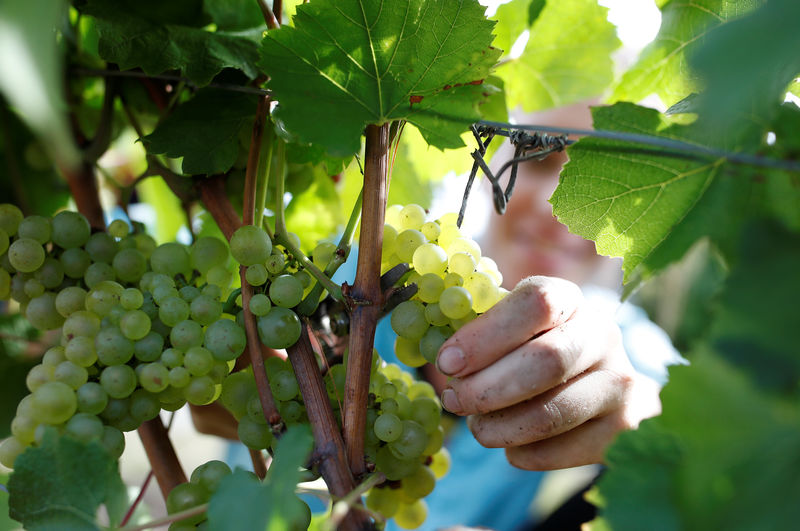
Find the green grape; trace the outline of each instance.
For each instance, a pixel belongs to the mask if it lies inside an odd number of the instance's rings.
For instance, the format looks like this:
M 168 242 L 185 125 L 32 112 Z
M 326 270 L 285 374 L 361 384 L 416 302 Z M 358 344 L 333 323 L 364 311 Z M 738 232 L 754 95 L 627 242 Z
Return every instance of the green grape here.
M 156 395 L 144 389 L 137 389 L 131 394 L 130 409 L 130 414 L 137 422 L 142 423 L 157 417 L 161 409 L 159 400 Z
M 85 300 L 85 305 L 88 310 L 100 316 L 109 316 L 118 305 L 124 289 L 121 285 L 114 281 L 106 280 L 95 285 L 88 293 Z
M 107 232 L 112 236 L 116 238 L 125 238 L 129 234 L 130 230 L 129 226 L 127 222 L 121 219 L 115 219 L 109 224 L 107 228 Z
M 142 233 L 138 233 L 133 236 L 135 243 L 135 248 L 139 250 L 148 260 L 157 247 L 156 241 L 150 236 L 146 234 Z
M 294 273 L 292 276 L 299 281 L 303 289 L 305 290 L 311 287 L 314 280 L 311 274 L 305 269 L 301 269 Z
M 243 416 L 239 421 L 238 430 L 238 436 L 243 444 L 250 448 L 258 450 L 268 448 L 272 442 L 272 434 L 268 425 L 259 423 L 254 421 L 247 416 Z
M 437 452 L 442 448 L 444 440 L 444 430 L 440 423 L 434 431 L 430 433 L 427 444 L 423 452 L 423 456 L 431 456 Z
M 185 352 L 189 348 L 193 346 L 199 346 L 203 344 L 204 335 L 203 330 L 200 324 L 191 320 L 184 320 L 174 326 L 169 335 L 172 346 Z M 206 345 L 206 347 L 214 353 L 214 349 Z
M 400 225 L 398 226 L 402 230 L 410 229 L 419 230 L 426 220 L 426 212 L 424 208 L 417 204 L 408 204 L 401 209 L 398 216 Z
M 182 388 L 187 386 L 191 382 L 192 376 L 190 372 L 183 366 L 180 366 L 169 369 L 168 374 L 168 384 L 176 388 Z
M 92 337 L 96 336 L 100 329 L 100 319 L 95 313 L 83 310 L 74 312 L 66 319 L 62 328 L 62 334 L 68 339 L 78 336 Z
M 305 412 L 304 407 L 294 400 L 292 400 L 285 402 L 281 402 L 279 406 L 279 412 L 282 418 L 287 424 L 300 423 L 304 421 L 307 422 L 307 419 L 304 414 Z
M 104 232 L 98 232 L 91 235 L 84 247 L 94 262 L 103 262 L 111 264 L 118 251 L 118 242 L 111 236 Z
M 180 295 L 178 291 L 174 286 L 165 284 L 160 284 L 155 286 L 152 293 L 153 301 L 158 305 L 160 305 L 169 298 L 180 298 Z
M 401 337 L 408 339 L 419 340 L 424 334 L 429 326 L 425 317 L 425 309 L 423 305 L 417 301 L 403 301 L 392 311 L 390 320 L 392 329 Z
M 119 279 L 125 282 L 132 283 L 138 282 L 147 270 L 147 260 L 144 254 L 136 248 L 129 248 L 120 250 L 114 257 L 112 262 L 112 267 L 114 272 Z
M 426 320 L 430 325 L 435 326 L 443 326 L 449 323 L 449 318 L 443 314 L 441 310 L 438 302 L 436 303 L 430 303 L 426 305 L 425 310 L 425 316 Z
M 226 477 L 232 473 L 230 467 L 224 462 L 217 460 L 212 460 L 201 465 L 193 471 L 190 478 L 190 482 L 197 484 L 201 486 L 211 493 L 216 492 L 221 481 Z
M 215 360 L 208 375 L 214 382 L 216 384 L 221 384 L 235 367 L 235 360 L 225 361 Z
M 77 406 L 77 410 L 81 412 L 96 415 L 102 413 L 107 406 L 109 398 L 107 393 L 99 383 L 95 382 L 86 382 L 76 390 Z
M 417 248 L 426 243 L 425 236 L 419 231 L 412 229 L 406 229 L 399 233 L 396 239 L 396 253 L 402 262 L 411 263 L 413 258 L 413 255 Z
M 137 385 L 138 381 L 135 371 L 129 365 L 114 365 L 104 368 L 100 375 L 100 383 L 103 387 L 110 397 L 120 399 L 127 397 L 133 392 Z
M 403 459 L 398 457 L 390 450 L 389 445 L 379 447 L 376 457 L 375 463 L 378 470 L 384 473 L 389 480 L 394 481 L 399 480 L 413 473 L 420 465 L 419 459 Z
M 412 459 L 420 456 L 427 443 L 427 436 L 423 427 L 418 423 L 412 420 L 402 420 L 402 431 L 400 437 L 388 444 L 391 451 L 400 459 Z
M 250 300 L 249 307 L 252 314 L 259 317 L 265 315 L 271 310 L 272 304 L 268 296 L 259 293 L 252 296 Z
M 169 493 L 166 500 L 166 505 L 168 514 L 175 514 L 198 506 L 207 502 L 210 494 L 205 488 L 197 484 L 187 482 L 175 486 Z M 181 524 L 197 524 L 201 522 L 206 518 L 205 513 L 203 513 L 180 520 Z
M 399 507 L 399 503 L 398 498 L 391 488 L 380 488 L 376 487 L 371 489 L 367 495 L 366 500 L 366 504 L 367 508 L 380 514 L 387 518 L 392 518 L 396 513 Z
M 448 267 L 448 271 L 459 275 L 460 277 L 465 278 L 471 274 L 475 270 L 476 264 L 475 260 L 470 253 L 463 252 L 456 252 L 449 257 Z
M 50 241 L 51 233 L 51 223 L 49 219 L 43 216 L 33 215 L 25 218 L 18 224 L 17 234 L 18 238 L 29 238 L 35 240 L 42 245 L 46 244 Z
M 33 416 L 35 420 L 52 425 L 58 425 L 68 420 L 77 411 L 77 400 L 75 391 L 67 385 L 61 382 L 52 381 L 43 384 L 36 389 L 32 394 Z
M 395 229 L 399 229 L 401 224 L 401 220 L 400 213 L 404 207 L 402 205 L 394 204 L 387 207 L 385 213 L 385 223 L 395 228 Z
M 188 349 L 184 354 L 184 367 L 194 376 L 202 376 L 209 373 L 214 363 L 214 358 L 212 354 L 208 349 L 199 346 L 195 346 Z
M 324 271 L 327 266 L 332 260 L 337 248 L 336 244 L 329 242 L 319 242 L 312 252 L 313 262 L 319 269 Z
M 396 252 L 396 242 L 398 231 L 392 226 L 386 223 L 383 228 L 382 250 L 381 251 L 382 260 L 385 261 Z
M 401 481 L 401 489 L 406 499 L 415 500 L 423 498 L 431 493 L 434 489 L 436 482 L 436 478 L 432 471 L 427 466 L 419 466 L 412 474 Z
M 188 303 L 190 303 L 196 298 L 201 295 L 201 290 L 193 285 L 188 285 L 184 286 L 178 290 L 180 298 Z
M 223 307 L 221 302 L 205 294 L 200 294 L 192 300 L 189 307 L 191 319 L 205 326 L 209 325 L 218 320 L 221 316 Z
M 464 282 L 463 277 L 455 273 L 448 273 L 443 277 L 445 289 L 455 286 L 462 287 Z
M 144 302 L 144 297 L 141 291 L 136 288 L 126 288 L 120 296 L 120 303 L 125 310 L 135 310 L 141 308 Z
M 162 409 L 166 411 L 176 411 L 183 407 L 187 402 L 186 398 L 183 395 L 183 390 L 171 385 L 157 395 Z
M 410 400 L 405 393 L 407 390 L 407 385 L 399 386 L 398 384 L 398 380 L 393 380 L 393 383 L 397 386 L 399 391 L 394 400 L 397 404 L 397 409 L 395 413 L 402 419 L 406 420 L 409 419 L 411 411 L 411 404 Z
M 159 302 L 159 319 L 168 326 L 172 327 L 185 320 L 190 317 L 190 307 L 188 303 L 178 296 L 179 297 L 167 297 Z
M 95 415 L 84 413 L 77 413 L 65 424 L 65 433 L 74 438 L 84 442 L 88 442 L 101 439 L 104 432 L 103 422 Z
M 0 227 L 9 237 L 13 236 L 17 233 L 19 225 L 24 218 L 22 211 L 15 205 L 7 203 L 0 204 Z
M 227 288 L 231 284 L 232 278 L 231 272 L 226 268 L 222 266 L 214 266 L 207 272 L 206 277 L 207 280 L 210 284 L 215 285 L 221 288 Z
M 387 381 L 381 385 L 379 394 L 383 399 L 394 398 L 397 394 L 397 390 L 396 386 L 392 383 Z
M 162 354 L 164 343 L 164 338 L 158 333 L 151 330 L 148 334 L 134 343 L 134 355 L 139 361 L 150 362 L 158 360 Z
M 11 264 L 18 272 L 29 273 L 35 271 L 44 263 L 45 257 L 45 251 L 41 244 L 34 239 L 26 238 L 21 238 L 13 242 L 8 249 L 8 257 Z
M 410 401 L 420 397 L 425 397 L 434 398 L 438 400 L 438 396 L 436 391 L 432 385 L 426 381 L 420 380 L 414 381 L 408 386 L 406 393 Z
M 209 325 L 206 331 L 204 345 L 211 353 L 216 360 L 227 361 L 235 359 L 244 351 L 247 341 L 244 330 L 237 324 L 233 321 L 226 319 L 221 319 Z
M 84 367 L 90 367 L 98 360 L 95 345 L 95 340 L 87 336 L 75 336 L 66 344 L 65 351 L 65 358 L 78 365 Z
M 296 306 L 302 300 L 304 288 L 300 281 L 295 276 L 284 274 L 274 278 L 269 288 L 269 297 L 275 305 L 286 308 L 290 308 Z
M 120 365 L 128 362 L 133 356 L 135 348 L 134 342 L 124 336 L 117 327 L 101 329 L 95 339 L 95 350 L 99 361 L 103 364 L 108 366 L 113 365 Z M 69 353 L 69 344 L 66 351 Z
M 6 300 L 10 297 L 11 291 L 11 277 L 9 273 L 4 269 L 0 267 L 0 300 Z
M 473 300 L 473 310 L 477 313 L 482 313 L 486 311 L 499 301 L 500 293 L 492 278 L 488 274 L 481 272 L 474 272 L 465 278 L 463 287 L 469 291 Z
M 54 289 L 60 287 L 64 278 L 64 269 L 60 261 L 52 257 L 47 257 L 42 265 L 38 270 L 34 272 L 34 278 L 43 284 L 43 286 L 48 289 Z
M 453 333 L 451 328 L 443 326 L 431 326 L 426 332 L 420 340 L 418 345 L 418 349 L 423 359 L 429 363 L 435 364 L 439 349 L 442 345 Z
M 138 373 L 138 381 L 142 388 L 152 393 L 158 393 L 164 390 L 170 384 L 169 371 L 162 363 L 154 362 L 140 365 L 140 369 Z
M 259 424 L 266 424 L 267 420 L 264 415 L 264 414 L 259 395 L 256 393 L 251 396 L 247 402 L 247 417 L 252 421 Z
M 130 400 L 127 397 L 122 399 L 110 398 L 109 399 L 106 407 L 101 414 L 103 418 L 109 421 L 119 420 L 129 413 Z
M 45 365 L 56 367 L 62 362 L 66 360 L 65 349 L 61 346 L 56 346 L 48 349 L 43 355 L 41 363 Z
M 187 279 L 191 272 L 190 258 L 185 246 L 174 242 L 168 242 L 159 246 L 154 250 L 149 259 L 151 270 L 157 273 L 165 274 L 169 277 L 176 277 L 183 274 Z
M 28 445 L 25 444 L 17 439 L 17 438 L 13 436 L 6 439 L 0 443 L 0 464 L 10 469 L 14 468 L 14 463 L 17 457 L 24 452 Z
M 436 242 L 441 232 L 441 228 L 439 224 L 435 222 L 431 221 L 423 224 L 419 230 L 421 231 L 428 241 L 432 242 Z
M 259 336 L 262 343 L 270 348 L 279 349 L 287 348 L 296 343 L 300 336 L 302 331 L 302 325 L 296 313 L 289 309 L 280 307 L 275 307 L 265 316 L 258 317 L 257 324 Z
M 126 338 L 136 341 L 142 339 L 150 333 L 151 325 L 151 321 L 147 314 L 140 310 L 129 310 L 123 314 L 119 322 L 119 326 L 121 331 Z
M 285 256 L 283 252 L 279 250 L 275 249 L 266 261 L 265 266 L 268 272 L 273 275 L 277 275 L 282 272 L 285 266 Z
M 426 273 L 416 280 L 418 287 L 417 295 L 424 303 L 436 303 L 439 299 L 441 293 L 444 289 L 444 283 L 442 277 L 433 273 Z
M 443 314 L 452 319 L 460 319 L 468 315 L 472 308 L 472 298 L 469 292 L 465 288 L 458 286 L 452 286 L 445 289 L 440 296 L 439 306 Z
M 32 444 L 35 440 L 35 431 L 39 424 L 33 419 L 34 418 L 17 415 L 12 421 L 10 426 L 11 434 L 24 444 Z
M 394 347 L 395 353 L 399 361 L 408 366 L 413 368 L 420 367 L 426 363 L 426 359 L 421 354 L 418 340 L 411 339 L 407 339 L 401 336 L 398 336 L 395 341 Z
M 401 503 L 396 514 L 394 516 L 394 521 L 400 528 L 407 529 L 415 529 L 422 525 L 427 517 L 427 505 L 423 500 L 419 499 L 410 504 Z
M 260 286 L 266 283 L 268 277 L 268 273 L 264 265 L 259 263 L 247 267 L 245 274 L 246 281 L 253 286 Z
M 470 309 L 466 316 L 459 319 L 450 319 L 450 327 L 454 330 L 458 330 L 465 324 L 475 319 L 478 316 L 474 310 Z
M 273 396 L 276 400 L 285 401 L 293 399 L 299 392 L 298 384 L 294 374 L 290 371 L 286 370 L 285 371 L 281 371 L 271 377 L 270 378 L 270 385 Z
M 384 413 L 375 420 L 374 429 L 375 435 L 381 440 L 387 442 L 395 441 L 401 436 L 403 428 L 402 422 L 394 413 Z
M 230 251 L 236 261 L 243 265 L 248 266 L 266 262 L 272 251 L 272 243 L 264 230 L 253 225 L 243 225 L 236 230 L 230 239 Z
M 30 278 L 25 282 L 24 287 L 24 291 L 27 296 L 32 299 L 41 295 L 45 292 L 45 286 L 41 282 L 34 278 Z
M 103 427 L 103 434 L 100 440 L 100 444 L 106 449 L 112 458 L 116 460 L 123 454 L 125 447 L 125 438 L 121 431 L 113 427 L 107 425 Z
M 451 459 L 448 449 L 442 446 L 439 451 L 432 455 L 432 460 L 429 467 L 437 479 L 439 479 L 446 475 L 450 468 L 451 463 Z
M 411 419 L 419 424 L 424 430 L 426 434 L 431 434 L 438 428 L 441 416 L 441 407 L 436 399 L 423 396 L 411 400 Z
M 443 275 L 448 265 L 448 259 L 447 255 L 443 249 L 434 243 L 425 243 L 416 248 L 412 256 L 412 261 L 414 268 L 420 275 L 424 275 L 430 273 L 438 276 Z
M 30 300 L 25 310 L 25 315 L 31 325 L 40 330 L 52 330 L 61 327 L 65 322 L 65 318 L 56 310 L 56 295 L 51 292 L 47 292 Z
M 221 240 L 217 238 L 208 236 L 202 236 L 195 241 L 190 249 L 190 256 L 191 266 L 202 274 L 206 274 L 212 267 L 219 266 L 224 266 L 228 259 L 229 255 L 228 246 Z
M 115 281 L 116 275 L 111 265 L 101 262 L 91 263 L 86 270 L 83 278 L 85 283 L 90 290 L 94 289 L 103 282 Z
M 91 231 L 90 226 L 87 219 L 79 213 L 68 211 L 62 211 L 54 216 L 51 223 L 52 229 L 51 239 L 58 246 L 66 249 L 83 246 L 88 241 Z
M 87 291 L 77 286 L 69 286 L 60 291 L 56 297 L 55 304 L 56 309 L 64 318 L 68 318 L 72 314 L 85 308 L 85 300 L 87 295 Z
M 450 225 L 441 225 L 441 231 L 438 240 L 438 245 L 447 251 L 451 243 L 455 240 L 462 237 L 462 234 L 459 228 L 454 224 Z M 449 257 L 452 253 L 448 252 Z
M 191 381 L 183 390 L 185 397 L 190 404 L 197 405 L 206 405 L 214 401 L 218 395 L 218 387 L 208 375 L 193 377 Z
M 26 376 L 26 386 L 29 391 L 33 392 L 44 384 L 55 380 L 55 367 L 38 364 L 31 368 Z
M 225 408 L 229 410 L 237 420 L 247 413 L 247 403 L 250 396 L 256 392 L 255 382 L 252 370 L 244 370 L 232 374 L 226 378 L 222 384 L 222 390 L 219 400 Z M 274 358 L 269 358 L 268 361 Z
M 78 279 L 83 278 L 87 269 L 91 263 L 91 259 L 86 251 L 80 248 L 71 248 L 65 250 L 60 256 L 59 258 L 66 276 L 73 279 Z
M 452 256 L 457 253 L 461 252 L 470 254 L 472 256 L 476 263 L 481 259 L 481 253 L 480 246 L 474 240 L 464 237 L 457 237 L 450 242 L 446 249 L 448 256 Z
M 170 348 L 163 351 L 160 356 L 160 362 L 170 369 L 176 367 L 183 365 L 183 360 L 184 354 L 182 350 L 174 348 Z
M 64 383 L 76 390 L 88 381 L 88 373 L 87 369 L 68 360 L 66 360 L 56 366 L 53 376 L 55 381 L 59 381 Z

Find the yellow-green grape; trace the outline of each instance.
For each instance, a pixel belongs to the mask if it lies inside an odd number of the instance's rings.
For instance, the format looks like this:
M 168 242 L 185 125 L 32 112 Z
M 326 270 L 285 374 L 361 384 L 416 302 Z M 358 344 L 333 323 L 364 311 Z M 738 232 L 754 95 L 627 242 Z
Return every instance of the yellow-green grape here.
M 468 315 L 472 308 L 472 298 L 468 290 L 459 286 L 452 286 L 447 288 L 442 292 L 439 303 L 442 313 L 451 319 L 460 319 Z
M 476 261 L 470 253 L 462 252 L 457 252 L 450 255 L 448 262 L 448 271 L 457 274 L 463 278 L 465 278 L 475 270 L 476 266 Z
M 396 252 L 401 261 L 407 263 L 412 263 L 414 253 L 418 247 L 426 243 L 426 239 L 422 233 L 413 229 L 406 229 L 399 233 L 396 240 Z
M 399 233 L 401 225 L 401 220 L 400 213 L 404 206 L 395 204 L 387 207 L 385 214 L 385 223 L 395 228 Z
M 435 489 L 436 478 L 433 472 L 426 466 L 420 466 L 409 476 L 401 480 L 401 489 L 405 497 L 411 501 L 423 498 L 428 495 Z
M 424 303 L 436 303 L 444 289 L 444 282 L 441 276 L 434 273 L 425 273 L 416 282 L 418 289 L 417 295 Z
M 462 276 L 456 273 L 447 273 L 443 278 L 445 289 L 454 286 L 463 286 L 464 281 Z
M 450 244 L 456 239 L 462 237 L 462 234 L 460 230 L 457 226 L 453 224 L 454 225 L 442 225 L 441 231 L 437 241 L 440 246 L 444 249 L 447 250 Z
M 432 456 L 436 453 L 443 447 L 444 437 L 444 430 L 440 423 L 435 431 L 432 432 L 429 436 L 427 444 L 423 451 L 423 455 L 428 456 Z
M 386 259 L 394 254 L 396 250 L 396 243 L 398 232 L 393 226 L 388 224 L 384 224 L 381 256 L 383 257 L 383 261 L 387 261 Z
M 416 204 L 410 204 L 403 207 L 399 214 L 400 224 L 400 228 L 404 229 L 410 229 L 419 230 L 426 220 L 426 213 L 424 208 Z
M 450 319 L 450 325 L 454 330 L 458 330 L 467 323 L 475 319 L 478 316 L 474 310 L 470 309 L 468 313 L 464 317 L 457 319 Z
M 412 257 L 412 262 L 415 269 L 420 275 L 424 275 L 428 273 L 432 273 L 436 275 L 443 275 L 448 265 L 448 259 L 447 254 L 442 248 L 435 244 L 431 243 L 425 243 L 416 248 Z
M 28 446 L 13 436 L 0 443 L 0 464 L 8 468 L 13 468 L 16 459 Z
M 416 529 L 424 522 L 427 517 L 427 505 L 423 500 L 419 499 L 410 504 L 401 504 L 397 512 L 394 517 L 396 524 L 403 529 Z
M 481 272 L 488 274 L 494 280 L 496 285 L 501 286 L 503 278 L 501 274 L 495 261 L 487 256 L 482 256 L 478 262 L 476 269 Z
M 418 340 L 408 339 L 398 336 L 395 341 L 394 350 L 399 361 L 410 367 L 419 367 L 425 364 L 427 361 L 421 354 Z
M 426 320 L 430 325 L 435 326 L 443 326 L 449 324 L 449 319 L 441 310 L 438 302 L 436 303 L 431 303 L 426 305 L 425 310 L 425 316 Z
M 432 456 L 432 460 L 429 467 L 437 479 L 439 479 L 446 475 L 450 468 L 451 464 L 451 458 L 448 450 L 444 446 Z
M 438 223 L 443 227 L 450 225 L 452 226 L 456 226 L 458 218 L 458 213 L 451 212 L 445 214 L 439 218 Z
M 387 518 L 393 517 L 396 513 L 399 507 L 399 501 L 395 493 L 390 488 L 373 488 L 368 492 L 366 499 L 366 505 L 371 510 L 379 513 Z
M 480 260 L 481 254 L 480 246 L 474 240 L 464 237 L 460 237 L 452 240 L 452 241 L 446 248 L 448 256 L 451 256 L 456 253 L 463 252 L 470 253 L 476 262 Z
M 313 262 L 319 269 L 324 270 L 333 257 L 337 247 L 335 244 L 328 242 L 319 242 L 312 252 Z
M 420 397 L 426 397 L 438 400 L 437 394 L 433 386 L 428 382 L 420 380 L 421 381 L 412 381 L 408 388 L 406 394 L 410 400 L 413 400 Z
M 129 228 L 128 223 L 121 219 L 115 219 L 109 224 L 107 228 L 107 232 L 112 236 L 120 239 L 126 237 L 129 233 Z
M 441 232 L 441 227 L 436 221 L 430 221 L 423 224 L 419 230 L 423 233 L 428 240 L 433 242 L 437 240 Z
M 488 274 L 480 272 L 474 272 L 464 279 L 464 287 L 472 296 L 474 312 L 483 313 L 493 306 L 499 299 L 500 295 L 499 291 L 493 280 Z

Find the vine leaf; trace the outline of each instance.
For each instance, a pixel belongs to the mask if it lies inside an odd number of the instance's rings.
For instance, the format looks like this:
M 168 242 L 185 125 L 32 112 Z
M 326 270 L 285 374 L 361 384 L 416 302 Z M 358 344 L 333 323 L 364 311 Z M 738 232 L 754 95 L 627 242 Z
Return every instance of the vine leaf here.
M 689 212 L 712 182 L 722 162 L 676 157 L 652 149 L 643 150 L 625 142 L 587 137 L 568 148 L 570 160 L 563 169 L 558 187 L 551 198 L 554 214 L 575 233 L 595 241 L 599 254 L 624 257 L 623 267 L 626 282 L 633 271 Z M 665 128 L 660 114 L 656 111 L 626 103 L 619 103 L 613 106 L 592 109 L 595 129 L 613 130 L 663 136 L 692 142 L 691 128 L 675 125 Z
M 295 489 L 301 478 L 300 468 L 308 457 L 313 443 L 310 430 L 307 426 L 296 425 L 288 429 L 279 442 L 266 480 L 262 483 L 252 474 L 239 469 L 224 479 L 210 501 L 207 513 L 209 529 L 258 529 L 272 531 L 298 528 L 297 524 L 303 521 L 309 511 L 295 494 Z M 236 507 L 237 511 L 231 511 L 231 507 Z
M 158 126 L 154 132 L 144 138 L 150 152 L 176 158 L 183 157 L 182 170 L 184 174 L 212 174 L 225 172 L 233 166 L 239 154 L 239 136 L 241 131 L 252 124 L 256 106 L 256 96 L 247 94 L 233 93 L 217 89 L 203 89 L 194 98 L 181 105 Z
M 180 23 L 177 16 L 167 17 L 162 13 L 164 9 L 171 10 L 171 2 L 145 2 L 153 8 L 149 14 L 134 2 L 119 2 L 115 0 L 88 0 L 80 11 L 96 18 L 99 37 L 98 51 L 103 59 L 115 63 L 123 70 L 141 68 L 145 73 L 153 75 L 169 70 L 179 70 L 196 84 L 200 86 L 208 84 L 214 76 L 225 68 L 237 68 L 251 79 L 259 75 L 255 65 L 258 58 L 257 43 L 262 31 L 257 28 L 251 32 L 212 32 L 192 24 L 198 24 L 197 17 L 191 18 L 193 13 L 203 11 L 187 10 L 183 13 L 188 22 Z M 180 5 L 198 3 L 185 0 Z
M 613 81 L 613 65 L 610 54 L 620 45 L 614 26 L 607 20 L 607 8 L 599 6 L 595 0 L 561 0 L 546 2 L 545 7 L 517 1 L 499 7 L 496 15 L 502 28 L 501 32 L 519 35 L 520 21 L 532 21 L 529 40 L 521 56 L 507 62 L 498 69 L 498 75 L 505 80 L 509 109 L 519 105 L 527 112 L 565 105 L 597 96 Z M 565 31 L 565 28 L 580 28 L 580 31 Z M 514 42 L 517 38 L 508 36 L 506 42 Z
M 699 91 L 697 80 L 689 68 L 688 58 L 702 45 L 705 37 L 712 29 L 719 27 L 761 5 L 761 0 L 696 0 L 689 2 L 673 0 L 663 5 L 661 26 L 657 36 L 641 53 L 636 64 L 624 74 L 614 89 L 611 97 L 611 101 L 640 101 L 651 94 L 656 93 L 668 107 L 691 93 Z M 734 61 L 733 55 L 726 61 Z M 747 39 L 742 44 L 750 43 Z
M 119 473 L 117 462 L 96 442 L 84 443 L 65 436 L 59 436 L 53 431 L 48 431 L 39 447 L 30 447 L 16 459 L 14 472 L 9 481 L 9 500 L 10 516 L 19 521 L 28 529 L 100 529 L 94 521 L 98 506 L 105 504 L 113 527 L 119 523 L 127 505 L 127 494 Z
M 262 67 L 272 77 L 268 85 L 279 104 L 273 115 L 303 142 L 321 144 L 331 155 L 346 156 L 359 150 L 361 133 L 366 125 L 404 119 L 417 126 L 428 142 L 440 148 L 463 146 L 459 136 L 467 125 L 479 119 L 477 105 L 486 91 L 481 85 L 501 52 L 491 47 L 493 23 L 484 18 L 484 8 L 475 0 L 320 0 L 298 7 L 293 19 L 294 27 L 287 26 L 268 32 L 261 46 Z

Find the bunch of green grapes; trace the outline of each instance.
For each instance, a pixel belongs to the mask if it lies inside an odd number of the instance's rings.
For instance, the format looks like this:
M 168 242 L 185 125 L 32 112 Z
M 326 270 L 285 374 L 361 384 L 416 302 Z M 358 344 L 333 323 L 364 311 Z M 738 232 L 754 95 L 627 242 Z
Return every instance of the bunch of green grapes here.
M 395 352 L 399 360 L 411 367 L 418 367 L 427 362 L 434 363 L 438 350 L 447 338 L 462 326 L 490 308 L 509 292 L 501 287 L 502 277 L 493 259 L 481 255 L 480 246 L 473 240 L 463 235 L 456 224 L 457 214 L 448 214 L 435 221 L 426 219 L 425 210 L 417 204 L 404 206 L 394 205 L 387 209 L 383 245 L 383 269 L 387 270 L 399 263 L 408 263 L 413 269 L 404 280 L 405 284 L 417 284 L 418 290 L 412 299 L 399 304 L 391 314 L 391 326 L 398 336 L 395 345 Z
M 192 473 L 189 481 L 175 486 L 169 493 L 166 500 L 166 506 L 168 514 L 173 515 L 208 503 L 213 493 L 216 492 L 222 480 L 232 473 L 230 467 L 222 461 L 212 460 L 197 467 Z M 206 521 L 206 512 L 177 521 L 170 525 L 170 530 L 195 529 L 198 524 Z

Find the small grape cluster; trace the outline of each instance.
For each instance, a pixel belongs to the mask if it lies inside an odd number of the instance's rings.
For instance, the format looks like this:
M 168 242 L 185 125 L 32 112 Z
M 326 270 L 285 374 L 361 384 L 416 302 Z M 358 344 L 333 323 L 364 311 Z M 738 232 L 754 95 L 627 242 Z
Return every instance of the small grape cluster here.
M 225 462 L 217 460 L 211 460 L 197 467 L 192 473 L 189 481 L 175 486 L 169 493 L 166 499 L 167 512 L 171 515 L 201 506 L 209 502 L 211 495 L 216 492 L 222 480 L 233 472 Z M 173 523 L 169 527 L 170 531 L 197 529 L 196 525 L 206 521 L 206 513 L 203 512 Z
M 426 211 L 418 205 L 410 204 L 405 206 L 393 205 L 387 209 L 383 245 L 383 269 L 387 270 L 399 263 L 409 263 L 413 269 L 404 280 L 406 285 L 416 284 L 418 289 L 413 298 L 399 304 L 391 314 L 391 326 L 398 336 L 395 345 L 395 352 L 399 360 L 411 367 L 419 367 L 427 362 L 434 363 L 438 350 L 447 338 L 462 326 L 490 308 L 508 293 L 501 285 L 502 277 L 493 259 L 482 255 L 478 243 L 464 235 L 456 224 L 457 214 L 447 214 L 436 221 L 426 220 Z

